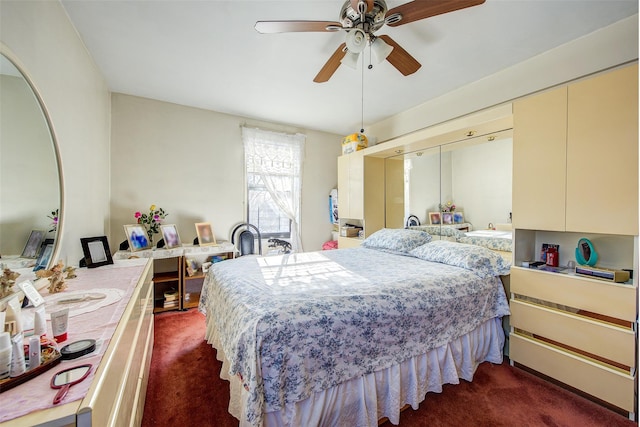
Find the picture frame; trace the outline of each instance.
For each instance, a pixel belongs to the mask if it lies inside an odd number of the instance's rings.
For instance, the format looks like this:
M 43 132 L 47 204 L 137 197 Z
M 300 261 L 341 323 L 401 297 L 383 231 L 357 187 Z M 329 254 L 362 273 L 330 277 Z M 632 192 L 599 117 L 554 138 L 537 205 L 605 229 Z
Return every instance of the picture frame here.
M 96 236 L 98 237 L 82 238 L 80 239 L 87 268 L 94 268 L 106 265 L 113 264 L 112 256 L 109 247 L 108 241 L 106 236 Z
M 124 226 L 125 233 L 129 244 L 129 249 L 133 252 L 148 249 L 151 247 L 149 241 L 147 237 L 146 229 L 142 225 L 138 224 L 129 224 Z
M 202 222 L 200 223 L 195 223 L 196 231 L 198 239 L 199 246 L 213 246 L 217 245 L 214 233 L 210 222 Z
M 441 213 L 439 212 L 429 212 L 429 217 L 430 225 L 441 225 Z
M 50 259 L 53 252 L 54 244 L 54 239 L 48 238 L 43 241 L 40 248 L 36 262 L 36 264 L 33 269 L 33 271 L 37 271 L 48 268 L 47 267 Z
M 441 215 L 441 220 L 443 225 L 450 225 L 454 224 L 453 216 L 453 212 L 442 212 Z
M 179 234 L 177 228 L 175 224 L 163 224 L 159 227 L 161 227 L 161 231 L 165 244 L 165 248 L 169 249 L 178 247 L 182 246 Z
M 453 214 L 453 223 L 456 224 L 463 224 L 464 222 L 464 216 L 463 212 L 459 211 L 454 211 Z
M 21 257 L 26 258 L 36 258 L 38 254 L 41 244 L 45 238 L 46 232 L 45 230 L 32 230 L 23 250 Z

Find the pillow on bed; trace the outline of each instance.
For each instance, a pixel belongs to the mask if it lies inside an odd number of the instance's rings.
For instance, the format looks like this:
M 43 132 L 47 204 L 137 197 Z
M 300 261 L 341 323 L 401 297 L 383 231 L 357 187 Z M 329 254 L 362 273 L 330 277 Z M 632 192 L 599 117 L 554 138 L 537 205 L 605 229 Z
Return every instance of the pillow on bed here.
M 470 270 L 484 278 L 494 276 L 510 274 L 510 264 L 502 258 L 502 256 L 486 248 L 478 246 L 448 241 L 440 240 L 416 248 L 409 253 L 411 255 L 424 260 L 442 263 L 463 268 Z
M 392 229 L 384 228 L 373 233 L 362 242 L 362 246 L 371 249 L 375 249 L 398 254 L 408 255 L 410 251 L 431 241 L 431 235 L 424 231 L 407 229 Z

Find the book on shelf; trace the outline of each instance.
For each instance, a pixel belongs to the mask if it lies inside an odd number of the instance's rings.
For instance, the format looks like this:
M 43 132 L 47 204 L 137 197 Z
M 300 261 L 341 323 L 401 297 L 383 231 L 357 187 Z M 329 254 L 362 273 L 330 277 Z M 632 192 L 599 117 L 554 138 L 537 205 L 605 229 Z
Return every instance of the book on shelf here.
M 164 298 L 165 302 L 168 301 L 177 301 L 178 299 L 178 292 L 174 290 L 172 290 L 164 292 Z
M 178 307 L 178 305 L 179 301 L 177 300 L 173 301 L 165 301 L 163 307 L 165 308 L 169 308 Z

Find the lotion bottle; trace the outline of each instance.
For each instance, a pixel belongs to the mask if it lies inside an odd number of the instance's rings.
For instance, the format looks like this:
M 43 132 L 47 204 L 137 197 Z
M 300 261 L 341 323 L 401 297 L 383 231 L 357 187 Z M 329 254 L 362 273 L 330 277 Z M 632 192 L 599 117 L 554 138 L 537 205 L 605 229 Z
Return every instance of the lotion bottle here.
M 4 379 L 9 377 L 11 365 L 12 351 L 12 345 L 10 335 L 8 332 L 0 332 L 0 380 Z

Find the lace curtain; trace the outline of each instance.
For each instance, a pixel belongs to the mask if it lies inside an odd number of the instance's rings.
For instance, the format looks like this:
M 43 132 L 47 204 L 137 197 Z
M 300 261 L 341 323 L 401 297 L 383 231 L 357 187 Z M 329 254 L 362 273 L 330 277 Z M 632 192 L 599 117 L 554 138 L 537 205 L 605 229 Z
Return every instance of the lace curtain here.
M 291 222 L 291 238 L 292 252 L 302 252 L 303 250 L 300 238 L 300 227 L 301 181 L 304 152 L 305 135 L 299 134 L 289 134 L 274 132 L 253 128 L 242 127 L 242 136 L 244 144 L 247 171 L 259 175 L 265 185 L 268 192 L 278 207 Z

